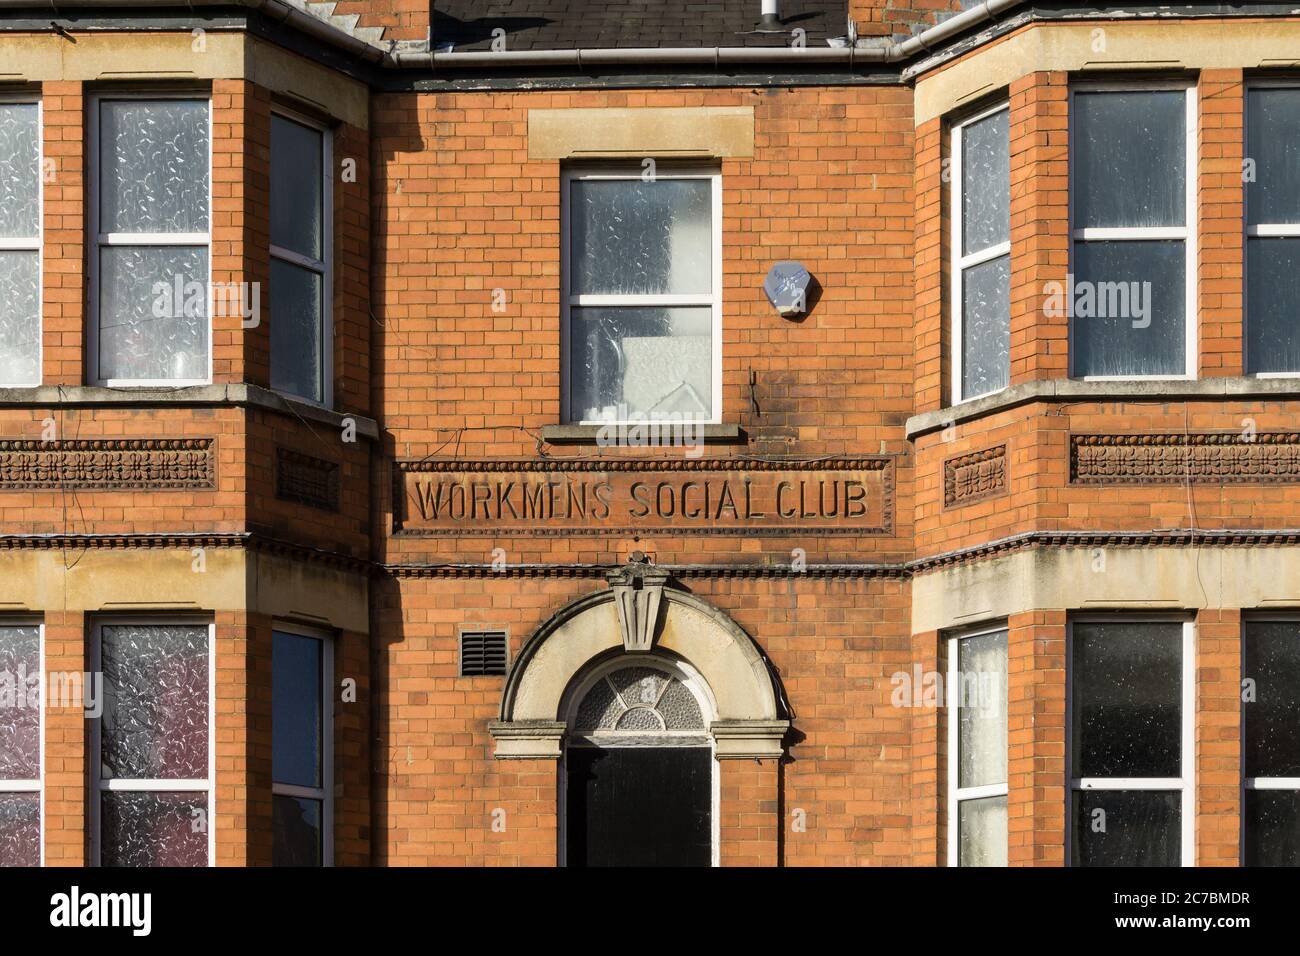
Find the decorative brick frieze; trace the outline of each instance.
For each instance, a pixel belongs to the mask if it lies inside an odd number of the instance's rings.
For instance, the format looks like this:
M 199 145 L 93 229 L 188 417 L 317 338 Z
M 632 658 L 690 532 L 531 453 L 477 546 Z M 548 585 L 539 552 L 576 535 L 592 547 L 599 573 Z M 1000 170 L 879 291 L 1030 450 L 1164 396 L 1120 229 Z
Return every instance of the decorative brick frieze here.
M 948 459 L 944 462 L 944 507 L 962 506 L 1007 492 L 1006 459 L 1006 445 L 999 445 L 979 452 Z
M 1224 484 L 1287 483 L 1300 481 L 1300 433 L 1216 433 L 1212 434 L 1089 435 L 1071 435 L 1070 481 L 1075 484 Z
M 0 491 L 76 489 L 118 490 L 128 489 L 171 490 L 215 489 L 215 444 L 212 438 L 191 439 L 93 439 L 71 440 L 0 440 Z
M 339 507 L 339 491 L 340 467 L 338 463 L 313 457 L 286 448 L 276 447 L 276 498 L 291 501 L 328 511 L 337 511 Z

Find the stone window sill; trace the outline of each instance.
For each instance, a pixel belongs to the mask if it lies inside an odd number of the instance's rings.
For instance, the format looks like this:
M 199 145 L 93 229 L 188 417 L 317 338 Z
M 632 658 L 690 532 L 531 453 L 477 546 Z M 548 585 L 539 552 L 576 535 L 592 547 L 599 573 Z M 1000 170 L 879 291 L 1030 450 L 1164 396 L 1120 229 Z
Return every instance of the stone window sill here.
M 906 423 L 906 435 L 909 440 L 961 423 L 979 419 L 1018 406 L 1035 402 L 1056 403 L 1078 402 L 1155 401 L 1300 398 L 1300 378 L 1264 378 L 1252 376 L 1225 376 L 1196 379 L 1161 380 L 1097 381 L 1061 379 L 1028 382 L 1010 386 L 996 393 L 946 408 L 911 416 Z
M 541 433 L 544 440 L 553 444 L 602 444 L 601 433 L 611 426 L 588 424 L 578 425 L 549 425 L 542 428 Z M 608 442 L 608 447 L 658 447 L 671 444 L 675 431 L 669 426 L 646 426 L 642 434 L 645 444 L 629 443 L 624 436 L 633 429 L 639 429 L 635 424 L 612 428 L 614 438 L 621 440 Z M 748 436 L 738 424 L 724 424 L 697 425 L 690 437 L 701 436 L 706 444 L 745 444 Z M 657 436 L 667 436 L 666 441 Z

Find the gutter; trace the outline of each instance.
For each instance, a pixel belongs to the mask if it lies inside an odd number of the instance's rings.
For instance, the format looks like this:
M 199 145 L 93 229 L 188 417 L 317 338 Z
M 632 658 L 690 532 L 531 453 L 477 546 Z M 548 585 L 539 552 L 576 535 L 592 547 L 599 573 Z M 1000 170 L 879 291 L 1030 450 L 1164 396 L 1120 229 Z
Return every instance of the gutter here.
M 197 7 L 204 6 L 238 6 L 257 11 L 268 18 L 369 62 L 389 68 L 442 71 L 457 70 L 489 70 L 500 67 L 575 68 L 634 65 L 692 65 L 717 69 L 729 65 L 786 65 L 841 64 L 851 70 L 858 63 L 897 63 L 934 48 L 947 39 L 1025 2 L 1021 0 L 987 0 L 903 41 L 872 45 L 855 45 L 842 48 L 742 47 L 585 49 L 512 51 L 418 52 L 398 49 L 395 42 L 388 51 L 365 41 L 282 0 L 68 0 L 67 9 L 105 8 L 109 9 Z M 40 0 L 0 0 L 0 9 L 41 10 Z M 58 0 L 46 0 L 52 13 L 59 14 Z
M 773 64 L 842 64 L 851 70 L 855 63 L 896 63 L 928 50 L 947 39 L 976 25 L 995 19 L 1000 13 L 1022 4 L 1026 0 L 987 0 L 901 42 L 867 46 L 855 45 L 843 48 L 743 47 L 584 49 L 535 51 L 411 52 L 395 51 L 387 55 L 384 65 L 410 69 L 471 69 L 495 66 L 570 66 L 581 69 L 588 66 L 690 64 L 706 66 Z

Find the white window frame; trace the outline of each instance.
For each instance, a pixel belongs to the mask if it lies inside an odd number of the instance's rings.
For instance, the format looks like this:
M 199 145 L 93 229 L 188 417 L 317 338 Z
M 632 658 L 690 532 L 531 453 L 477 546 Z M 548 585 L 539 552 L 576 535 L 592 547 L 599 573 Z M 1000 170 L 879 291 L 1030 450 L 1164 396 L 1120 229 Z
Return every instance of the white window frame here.
M 1245 756 L 1246 725 L 1248 706 L 1243 700 L 1241 719 L 1241 758 L 1242 780 L 1240 804 L 1239 864 L 1246 867 L 1246 836 L 1245 792 L 1251 790 L 1283 790 L 1300 791 L 1300 777 L 1246 777 Z M 1241 632 L 1242 678 L 1254 676 L 1246 673 L 1244 667 L 1248 626 L 1252 623 L 1300 623 L 1300 611 L 1252 613 L 1243 617 Z
M 1124 81 L 1083 81 L 1071 84 L 1069 90 L 1068 177 L 1069 229 L 1069 276 L 1075 277 L 1075 247 L 1077 241 L 1181 240 L 1185 248 L 1185 292 L 1184 335 L 1185 367 L 1183 374 L 1157 375 L 1081 375 L 1076 369 L 1075 322 L 1072 301 L 1067 302 L 1069 363 L 1070 375 L 1086 381 L 1195 380 L 1199 366 L 1198 343 L 1199 308 L 1197 293 L 1198 259 L 1197 244 L 1199 163 L 1198 158 L 1198 92 L 1195 80 L 1186 79 L 1153 80 Z M 1075 202 L 1077 193 L 1075 151 L 1078 135 L 1075 97 L 1078 92 L 1148 92 L 1163 90 L 1184 91 L 1186 96 L 1185 129 L 1185 227 L 1106 227 L 1076 228 Z
M 720 168 L 703 166 L 674 166 L 664 163 L 656 168 L 655 179 L 702 179 L 710 181 L 712 188 L 712 248 L 711 293 L 707 295 L 577 295 L 570 292 L 572 257 L 570 219 L 572 182 L 576 180 L 641 180 L 645 171 L 639 166 L 569 167 L 561 171 L 561 418 L 565 424 L 604 425 L 613 423 L 682 425 L 681 419 L 616 420 L 612 422 L 601 419 L 575 419 L 569 405 L 571 390 L 571 308 L 576 307 L 709 307 L 712 311 L 711 343 L 712 347 L 712 415 L 704 424 L 719 424 L 722 420 L 722 179 Z
M 333 866 L 334 852 L 334 766 L 333 703 L 334 635 L 326 631 L 286 621 L 274 621 L 272 631 L 307 639 L 313 639 L 321 642 L 321 787 L 317 788 L 277 783 L 274 778 L 274 765 L 272 765 L 272 796 L 285 796 L 320 801 L 322 805 L 321 818 L 322 835 L 321 850 L 321 866 L 327 867 Z
M 1244 239 L 1243 240 L 1242 313 L 1243 329 L 1249 322 L 1249 289 L 1248 272 L 1249 240 L 1253 238 L 1300 238 L 1300 223 L 1263 223 L 1250 226 L 1249 201 L 1249 189 L 1243 184 L 1242 198 Z M 1243 370 L 1246 375 L 1261 379 L 1289 379 L 1300 378 L 1300 370 L 1277 372 L 1250 372 L 1249 334 L 1242 337 L 1242 351 Z M 1300 80 L 1252 80 L 1246 84 L 1246 94 L 1252 89 L 1291 89 L 1300 90 Z M 1243 99 L 1243 148 L 1248 148 L 1250 119 L 1249 96 L 1245 95 Z
M 43 785 L 46 769 L 45 737 L 46 731 L 46 700 L 47 684 L 45 674 L 45 622 L 18 617 L 0 617 L 0 627 L 37 627 L 39 633 L 38 658 L 39 717 L 38 730 L 38 777 L 34 779 L 10 779 L 0 778 L 0 793 L 39 793 L 38 819 L 39 865 L 44 866 L 46 861 L 45 846 L 45 794 Z
M 1004 101 L 971 116 L 952 127 L 950 136 L 951 152 L 950 176 L 951 180 L 950 284 L 951 334 L 950 346 L 952 375 L 951 384 L 951 405 L 957 405 L 1000 392 L 1010 385 L 1010 370 L 1008 367 L 1008 386 L 967 396 L 963 393 L 964 349 L 964 274 L 971 268 L 1009 254 L 1011 250 L 1010 238 L 1006 241 L 967 255 L 963 255 L 963 167 L 964 133 L 967 127 L 1003 111 L 1010 112 L 1009 102 Z M 1010 151 L 1010 130 L 1008 140 L 1008 156 Z M 1008 328 L 1010 323 L 1010 309 L 1007 316 Z
M 134 792 L 172 792 L 205 793 L 207 797 L 207 867 L 216 866 L 216 624 L 210 618 L 179 616 L 154 617 L 144 616 L 124 617 L 106 616 L 94 620 L 91 647 L 91 673 L 102 675 L 102 629 L 106 626 L 177 626 L 204 625 L 208 630 L 208 777 L 195 779 L 121 778 L 107 780 L 101 779 L 102 763 L 101 756 L 102 716 L 91 720 L 89 763 L 90 775 L 91 866 L 102 867 L 102 793 L 115 791 Z
M 1071 865 L 1075 825 L 1074 798 L 1075 792 L 1100 790 L 1121 791 L 1180 791 L 1180 864 L 1185 867 L 1195 866 L 1196 748 L 1196 633 L 1194 620 L 1186 615 L 1135 612 L 1118 614 L 1071 614 L 1067 624 L 1066 669 L 1065 761 L 1067 782 L 1066 805 L 1065 861 L 1067 866 Z M 1164 778 L 1121 778 L 1075 777 L 1073 765 L 1074 670 L 1073 666 L 1074 626 L 1080 623 L 1137 624 L 1144 623 L 1182 624 L 1180 708 L 1181 712 L 1180 755 L 1181 776 Z
M 960 701 L 959 647 L 961 641 L 991 634 L 1005 633 L 1007 637 L 1007 653 L 1009 665 L 1010 632 L 1006 622 L 953 633 L 947 637 L 946 697 L 947 749 L 947 866 L 960 867 L 959 809 L 960 803 L 983 798 L 1009 795 L 1009 783 L 1005 778 L 1002 783 L 963 788 L 959 787 L 960 745 Z M 1003 685 L 1004 707 L 1009 708 L 1009 688 Z
M 142 91 L 96 93 L 90 99 L 88 149 L 88 206 L 87 227 L 88 271 L 87 348 L 88 380 L 96 386 L 115 388 L 170 388 L 211 384 L 214 348 L 212 287 L 213 173 L 213 102 L 210 92 L 198 90 Z M 120 100 L 148 101 L 165 100 L 190 100 L 206 102 L 208 125 L 208 231 L 199 233 L 102 233 L 100 229 L 101 207 L 101 103 Z M 104 379 L 100 371 L 100 250 L 107 246 L 134 246 L 149 247 L 168 246 L 205 247 L 208 253 L 205 298 L 207 316 L 206 353 L 206 372 L 204 378 L 182 379 Z
M 0 251 L 35 251 L 37 258 L 37 328 L 36 332 L 37 350 L 37 374 L 35 382 L 0 382 L 0 387 L 35 387 L 41 385 L 43 378 L 43 330 L 44 308 L 43 282 L 44 196 L 45 162 L 43 136 L 44 132 L 43 102 L 38 94 L 0 94 L 0 104 L 34 104 L 37 108 L 37 234 L 33 237 L 0 237 Z
M 282 393 L 286 398 L 325 408 L 333 408 L 334 395 L 333 352 L 333 256 L 334 234 L 333 193 L 333 137 L 331 128 L 319 121 L 276 105 L 271 115 L 307 127 L 321 134 L 322 162 L 322 259 L 316 260 L 273 243 L 269 246 L 271 258 L 320 274 L 322 286 L 320 327 L 321 399 L 317 400 L 289 393 Z M 269 360 L 273 369 L 274 357 L 271 353 Z M 274 163 L 275 159 L 273 154 L 270 161 Z

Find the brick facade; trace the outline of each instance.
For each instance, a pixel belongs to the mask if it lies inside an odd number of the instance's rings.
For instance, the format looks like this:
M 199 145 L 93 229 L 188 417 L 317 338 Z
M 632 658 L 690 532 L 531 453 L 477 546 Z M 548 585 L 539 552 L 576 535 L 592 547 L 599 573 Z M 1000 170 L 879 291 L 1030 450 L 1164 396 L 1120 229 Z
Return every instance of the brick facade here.
M 86 361 L 89 105 L 97 84 L 81 79 L 40 79 L 46 182 L 43 187 L 43 389 L 2 391 L 0 438 L 92 443 L 121 453 L 127 440 L 212 439 L 212 487 L 0 485 L 3 556 L 29 596 L 10 604 L 43 625 L 46 670 L 88 670 L 94 621 L 113 614 L 199 614 L 215 624 L 215 865 L 272 863 L 272 633 L 287 622 L 330 634 L 336 686 L 351 680 L 356 694 L 333 700 L 333 861 L 340 865 L 554 866 L 565 836 L 563 754 L 504 752 L 507 698 L 549 622 L 609 586 L 605 577 L 641 553 L 753 643 L 779 712 L 715 717 L 785 722 L 776 753 L 726 754 L 716 733 L 716 859 L 723 865 L 945 866 L 949 853 L 949 707 L 898 701 L 900 680 L 948 672 L 949 638 L 979 624 L 1007 629 L 1007 862 L 1018 867 L 1068 864 L 1068 627 L 1079 610 L 1160 612 L 1195 620 L 1195 861 L 1229 867 L 1241 860 L 1241 628 L 1252 613 L 1300 606 L 1289 580 L 1264 597 L 1241 567 L 1290 568 L 1300 521 L 1293 390 L 1243 376 L 1244 68 L 1204 68 L 1197 75 L 1197 382 L 1120 385 L 1069 381 L 1069 319 L 1047 315 L 1045 286 L 1070 271 L 1070 65 L 1025 68 L 977 95 L 918 92 L 1043 24 L 994 37 L 917 79 L 754 84 L 456 83 L 354 83 L 367 106 L 344 121 L 266 71 L 201 80 L 212 104 L 212 280 L 260 284 L 261 325 L 214 317 L 211 386 L 127 402 L 91 387 Z M 889 526 L 878 534 L 791 526 L 766 534 L 705 530 L 678 514 L 658 531 L 611 533 L 594 519 L 512 533 L 485 524 L 425 535 L 401 527 L 404 463 L 487 463 L 482 470 L 600 464 L 653 474 L 682 462 L 681 448 L 599 447 L 593 436 L 561 437 L 563 171 L 596 163 L 641 168 L 636 151 L 539 159 L 531 120 L 541 111 L 652 110 L 752 118 L 750 149 L 649 156 L 721 172 L 721 425 L 703 457 L 739 471 L 785 461 L 813 481 L 828 459 L 887 458 Z M 332 131 L 332 408 L 285 401 L 270 393 L 270 136 L 272 112 L 289 109 L 327 121 Z M 952 404 L 950 128 L 977 109 L 1001 101 L 1010 107 L 1010 392 L 963 406 Z M 1077 436 L 1230 436 L 1283 435 L 1257 480 L 1233 479 L 1253 450 L 1219 457 L 1224 480 L 1080 480 L 1071 467 Z M 88 734 L 77 711 L 49 709 L 44 729 L 44 862 L 75 867 L 91 861 Z M 849 4 L 862 37 L 908 34 L 959 4 Z M 811 309 L 794 322 L 776 314 L 761 287 L 777 260 L 800 261 L 818 283 Z M 458 637 L 467 626 L 507 632 L 509 676 L 461 676 Z M 425 38 L 429 4 L 337 4 L 392 40 Z M 323 470 L 302 480 L 337 483 L 332 501 L 284 490 L 284 460 Z M 1065 580 L 1094 550 L 1104 557 L 1088 582 Z M 1133 559 L 1143 572 L 1127 592 L 1114 567 Z M 554 678 L 569 693 L 596 658 Z M 1104 597 L 1042 603 L 1075 585 Z M 1138 451 L 1115 467 L 1153 467 Z M 277 51 L 290 75 L 306 58 Z M 996 577 L 1021 558 L 1032 572 Z

